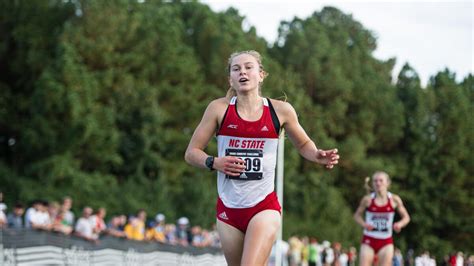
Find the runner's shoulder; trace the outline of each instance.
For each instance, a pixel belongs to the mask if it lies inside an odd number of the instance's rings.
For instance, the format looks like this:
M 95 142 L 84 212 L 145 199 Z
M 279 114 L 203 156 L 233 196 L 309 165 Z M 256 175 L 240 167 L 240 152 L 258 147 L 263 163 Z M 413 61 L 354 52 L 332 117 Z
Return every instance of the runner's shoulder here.
M 277 114 L 280 115 L 286 116 L 290 114 L 295 112 L 295 110 L 292 105 L 288 102 L 274 99 L 269 98 Z
M 367 195 L 366 195 L 362 198 L 361 203 L 362 204 L 366 207 L 368 207 L 370 204 L 372 200 L 372 196 L 369 194 Z
M 399 195 L 395 194 L 392 193 L 392 197 L 393 201 L 396 205 L 395 207 L 397 207 L 399 205 L 403 204 L 402 201 L 401 197 Z
M 207 109 L 211 111 L 219 111 L 219 110 L 227 108 L 229 101 L 226 97 L 221 97 L 223 98 L 220 98 L 213 100 L 208 104 L 208 108 Z

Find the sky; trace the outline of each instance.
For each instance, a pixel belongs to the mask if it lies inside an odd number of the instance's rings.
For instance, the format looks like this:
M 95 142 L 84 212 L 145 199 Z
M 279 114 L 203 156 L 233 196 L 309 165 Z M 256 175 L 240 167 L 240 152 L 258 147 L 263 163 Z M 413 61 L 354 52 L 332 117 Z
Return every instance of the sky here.
M 237 9 L 241 15 L 246 17 L 244 24 L 244 29 L 254 26 L 258 35 L 265 38 L 271 44 L 277 39 L 278 27 L 281 21 L 291 21 L 295 16 L 304 19 L 310 16 L 315 11 L 320 11 L 325 6 L 333 6 L 348 14 L 352 14 L 353 18 L 363 24 L 365 28 L 373 32 L 377 39 L 377 48 L 374 53 L 375 58 L 384 60 L 395 57 L 397 61 L 394 70 L 393 77 L 397 76 L 402 66 L 407 62 L 415 69 L 420 77 L 422 85 L 425 87 L 430 77 L 447 68 L 456 73 L 456 77 L 459 82 L 470 73 L 474 73 L 473 34 L 473 18 L 474 10 L 473 1 L 374 1 L 348 0 L 344 1 L 272 0 L 237 1 L 221 0 L 202 0 L 201 2 L 210 6 L 212 10 L 218 12 L 223 11 L 232 6 Z

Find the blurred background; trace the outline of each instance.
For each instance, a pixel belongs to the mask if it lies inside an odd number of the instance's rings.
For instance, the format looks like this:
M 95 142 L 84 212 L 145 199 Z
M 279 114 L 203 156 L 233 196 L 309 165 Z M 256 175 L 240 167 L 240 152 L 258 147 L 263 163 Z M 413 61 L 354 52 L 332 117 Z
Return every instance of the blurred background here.
M 260 28 L 259 15 L 268 20 L 286 9 L 284 2 L 276 2 L 274 16 L 271 8 L 262 8 L 247 17 L 243 7 L 213 2 L 155 1 L 116 0 L 112 1 L 58 0 L 37 0 L 33 1 L 0 1 L 0 189 L 7 207 L 20 202 L 27 206 L 34 200 L 58 201 L 67 195 L 75 201 L 71 209 L 79 217 L 83 206 L 106 207 L 108 215 L 128 214 L 143 209 L 152 216 L 160 211 L 171 221 L 185 215 L 192 223 L 210 228 L 215 221 L 216 173 L 191 167 L 183 159 L 188 142 L 207 105 L 212 99 L 224 96 L 228 87 L 226 66 L 229 55 L 235 51 L 257 49 L 263 56 L 263 63 L 269 75 L 262 89 L 264 96 L 279 99 L 287 98 L 299 115 L 300 123 L 320 148 L 338 148 L 341 156 L 339 166 L 329 171 L 305 161 L 288 140 L 285 149 L 285 171 L 283 236 L 304 235 L 341 243 L 345 246 L 359 246 L 362 231 L 351 216 L 365 192 L 363 179 L 377 170 L 385 170 L 392 178 L 391 191 L 401 196 L 413 220 L 394 240 L 402 250 L 429 251 L 439 260 L 454 251 L 474 252 L 474 120 L 474 78 L 472 74 L 472 2 L 466 5 L 471 11 L 467 20 L 453 12 L 443 13 L 453 24 L 442 24 L 451 33 L 461 31 L 461 35 L 441 35 L 433 39 L 429 20 L 423 26 L 423 18 L 398 25 L 408 31 L 415 27 L 415 34 L 391 35 L 382 21 L 384 12 L 394 10 L 395 3 L 377 4 L 377 8 L 362 16 L 372 26 L 367 26 L 350 7 L 326 4 L 306 9 L 302 16 L 290 8 L 299 2 L 288 4 L 288 11 L 270 32 Z M 423 39 L 422 52 L 398 55 L 396 42 L 417 48 Z M 216 142 L 212 140 L 207 151 L 216 155 Z M 379 44 L 386 34 L 392 46 Z M 448 11 L 447 1 L 438 8 Z M 429 64 L 421 56 L 431 59 L 435 63 Z

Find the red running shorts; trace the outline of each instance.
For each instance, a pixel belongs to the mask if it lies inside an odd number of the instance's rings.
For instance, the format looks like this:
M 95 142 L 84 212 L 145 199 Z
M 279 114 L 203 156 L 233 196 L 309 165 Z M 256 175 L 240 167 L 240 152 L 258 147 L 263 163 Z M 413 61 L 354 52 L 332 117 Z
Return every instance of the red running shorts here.
M 385 239 L 378 239 L 364 235 L 362 240 L 362 244 L 365 244 L 369 246 L 373 249 L 375 254 L 377 254 L 379 250 L 386 246 L 386 245 L 393 244 L 393 239 L 392 237 Z
M 253 216 L 262 211 L 267 210 L 277 210 L 281 215 L 281 207 L 278 200 L 276 193 L 272 192 L 273 193 L 268 194 L 265 199 L 260 202 L 255 206 L 247 208 L 227 208 L 223 203 L 219 197 L 216 205 L 216 218 L 219 220 L 236 228 L 245 234 L 249 223 Z

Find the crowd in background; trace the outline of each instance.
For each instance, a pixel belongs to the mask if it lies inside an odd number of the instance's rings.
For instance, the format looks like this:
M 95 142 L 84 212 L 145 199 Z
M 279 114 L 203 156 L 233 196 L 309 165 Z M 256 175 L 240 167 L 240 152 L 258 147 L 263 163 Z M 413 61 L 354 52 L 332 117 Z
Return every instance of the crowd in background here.
M 357 248 L 353 246 L 349 247 L 344 247 L 341 243 L 337 242 L 332 243 L 326 240 L 320 242 L 314 237 L 300 236 L 291 236 L 287 241 L 276 242 L 279 246 L 282 265 L 287 266 L 352 266 L 359 265 Z M 437 265 L 436 258 L 427 251 L 415 256 L 414 251 L 410 248 L 404 256 L 399 248 L 395 248 L 392 263 L 393 266 L 433 266 Z M 462 252 L 459 251 L 446 255 L 443 259 L 440 265 L 447 266 L 474 266 L 474 255 L 467 256 Z M 269 265 L 275 265 L 276 258 L 276 250 L 274 245 L 270 259 Z M 377 264 L 377 260 L 373 263 Z
M 0 191 L 0 228 L 29 228 L 57 232 L 67 235 L 73 235 L 94 242 L 100 241 L 100 237 L 105 235 L 139 241 L 153 241 L 175 245 L 203 247 L 221 247 L 215 224 L 211 230 L 204 229 L 198 225 L 191 226 L 188 217 L 181 217 L 174 223 L 167 223 L 165 214 L 159 213 L 150 219 L 144 210 L 139 210 L 133 215 L 113 215 L 106 223 L 107 209 L 103 207 L 94 210 L 88 206 L 83 207 L 80 217 L 76 219 L 71 209 L 73 202 L 70 197 L 64 197 L 61 203 L 36 200 L 27 208 L 21 203 L 16 203 L 9 212 L 7 206 L 3 201 L 3 195 Z M 353 266 L 358 265 L 358 255 L 356 247 L 344 247 L 338 242 L 331 243 L 326 240 L 319 242 L 315 237 L 305 237 L 291 236 L 288 240 L 279 242 L 281 259 L 286 266 Z M 436 258 L 426 251 L 416 257 L 412 249 L 403 255 L 400 249 L 396 248 L 394 253 L 393 266 L 436 266 Z M 441 265 L 452 266 L 474 266 L 474 255 L 467 256 L 462 252 L 458 251 L 445 256 Z M 270 265 L 275 264 L 275 248 L 270 259 Z
M 295 236 L 291 236 L 288 240 L 288 242 L 284 241 L 278 242 L 280 249 L 281 260 L 285 266 L 327 266 L 331 265 L 344 266 L 352 266 L 357 265 L 357 249 L 354 247 L 345 248 L 338 242 L 334 242 L 332 243 L 326 240 L 320 242 L 314 237 L 309 237 L 305 236 L 301 237 Z M 270 265 L 275 265 L 275 258 L 276 250 L 273 248 L 270 260 Z
M 26 210 L 24 205 L 20 203 L 15 204 L 10 212 L 6 212 L 7 207 L 3 202 L 3 195 L 0 191 L 0 228 L 30 228 L 40 230 L 51 231 L 61 233 L 67 235 L 73 235 L 94 242 L 100 241 L 100 237 L 105 235 L 139 241 L 155 241 L 175 245 L 203 247 L 220 247 L 220 241 L 215 227 L 211 230 L 204 229 L 198 225 L 192 225 L 187 217 L 181 217 L 174 223 L 167 223 L 165 214 L 159 213 L 149 220 L 145 210 L 138 210 L 136 214 L 130 215 L 117 215 L 111 216 L 106 223 L 107 210 L 103 206 L 95 210 L 88 206 L 83 207 L 81 215 L 76 220 L 74 214 L 71 210 L 73 202 L 70 197 L 64 197 L 61 204 L 57 202 L 49 202 L 42 200 L 35 200 Z

